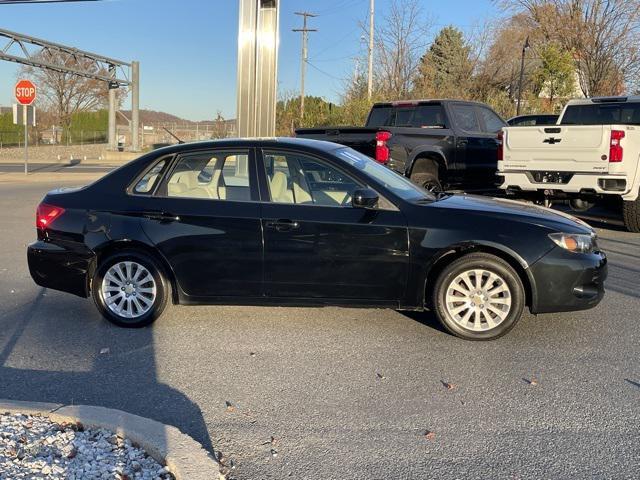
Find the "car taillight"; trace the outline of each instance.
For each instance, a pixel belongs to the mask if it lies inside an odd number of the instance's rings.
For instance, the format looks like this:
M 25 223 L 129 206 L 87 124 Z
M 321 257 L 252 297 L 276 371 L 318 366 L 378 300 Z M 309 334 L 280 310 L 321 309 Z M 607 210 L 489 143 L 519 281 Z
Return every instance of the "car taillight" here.
M 625 136 L 625 132 L 620 130 L 612 130 L 611 132 L 610 143 L 609 162 L 613 163 L 622 162 L 623 160 L 623 149 L 621 145 L 621 141 Z
M 389 149 L 386 142 L 391 138 L 392 134 L 387 131 L 380 131 L 376 133 L 375 140 L 376 140 L 375 155 L 375 160 L 382 164 L 386 164 L 390 158 L 390 154 Z
M 497 154 L 497 160 L 501 162 L 504 158 L 504 149 L 503 145 L 504 139 L 504 132 L 500 131 L 497 136 L 497 143 L 498 141 L 496 156 Z
M 52 222 L 63 214 L 65 210 L 63 208 L 47 204 L 42 203 L 37 207 L 36 216 L 36 227 L 40 229 L 45 229 L 50 226 Z

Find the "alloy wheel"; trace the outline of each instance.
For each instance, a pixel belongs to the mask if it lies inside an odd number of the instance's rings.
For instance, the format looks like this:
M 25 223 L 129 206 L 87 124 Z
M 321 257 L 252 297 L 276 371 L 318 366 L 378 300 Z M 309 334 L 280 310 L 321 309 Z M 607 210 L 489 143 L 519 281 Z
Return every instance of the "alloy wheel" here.
M 109 310 L 119 317 L 131 319 L 140 317 L 148 312 L 153 306 L 156 299 L 157 288 L 155 279 L 148 269 L 139 263 L 132 261 L 121 261 L 110 267 L 103 278 L 101 289 L 102 296 L 105 304 Z
M 464 329 L 476 332 L 491 330 L 501 324 L 508 316 L 511 310 L 512 302 L 512 296 L 509 287 L 503 278 L 496 273 L 483 269 L 473 269 L 461 273 L 452 280 L 446 289 L 446 311 L 457 324 Z

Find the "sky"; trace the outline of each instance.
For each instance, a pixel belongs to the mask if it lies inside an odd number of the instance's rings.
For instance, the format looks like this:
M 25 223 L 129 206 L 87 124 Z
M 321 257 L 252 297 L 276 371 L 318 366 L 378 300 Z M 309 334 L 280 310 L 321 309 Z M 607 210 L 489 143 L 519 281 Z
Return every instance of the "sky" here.
M 141 64 L 141 108 L 166 112 L 191 120 L 212 120 L 218 111 L 226 118 L 235 118 L 238 0 L 105 0 L 83 3 L 0 5 L 0 28 L 60 43 L 125 61 L 138 60 Z M 309 66 L 307 70 L 306 94 L 324 97 L 327 101 L 338 102 L 345 78 L 354 74 L 355 58 L 366 53 L 360 25 L 367 23 L 369 0 L 280 0 L 280 42 L 278 80 L 279 92 L 299 92 L 301 35 L 291 30 L 301 27 L 302 20 L 294 11 L 307 11 L 320 15 L 309 20 L 309 27 L 319 30 L 309 34 Z M 452 24 L 466 31 L 499 14 L 493 0 L 420 0 L 422 11 L 434 26 L 433 30 Z M 16 64 L 0 61 L 0 106 L 9 106 L 14 102 L 12 94 L 19 68 Z M 387 13 L 392 0 L 376 0 L 376 22 L 380 22 Z M 0 38 L 0 50 L 5 46 L 4 39 Z

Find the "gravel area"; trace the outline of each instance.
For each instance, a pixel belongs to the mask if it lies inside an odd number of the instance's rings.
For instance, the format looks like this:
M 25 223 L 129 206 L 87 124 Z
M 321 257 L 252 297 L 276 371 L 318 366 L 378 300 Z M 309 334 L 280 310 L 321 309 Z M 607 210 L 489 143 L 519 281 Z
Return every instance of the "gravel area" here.
M 108 479 L 123 480 L 143 479 L 164 480 L 174 479 L 173 475 L 164 467 L 128 440 L 104 429 L 91 429 L 85 430 L 81 424 L 57 424 L 47 418 L 40 416 L 2 414 L 0 418 L 0 480 L 26 479 L 69 480 L 104 480 Z

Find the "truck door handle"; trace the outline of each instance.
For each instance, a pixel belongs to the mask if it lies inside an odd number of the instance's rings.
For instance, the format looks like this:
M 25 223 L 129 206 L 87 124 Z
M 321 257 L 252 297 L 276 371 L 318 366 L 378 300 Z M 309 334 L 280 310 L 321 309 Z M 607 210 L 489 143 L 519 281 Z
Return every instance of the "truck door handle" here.
M 159 222 L 163 223 L 169 223 L 180 220 L 179 216 L 172 213 L 161 211 L 148 211 L 142 213 L 142 216 L 149 219 L 161 221 Z
M 289 231 L 293 230 L 298 229 L 300 225 L 299 222 L 287 219 L 281 219 L 277 220 L 271 221 L 266 222 L 266 228 L 274 229 L 279 232 Z

